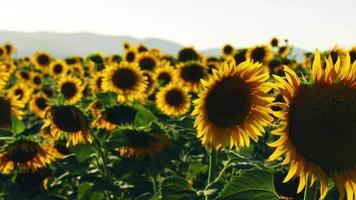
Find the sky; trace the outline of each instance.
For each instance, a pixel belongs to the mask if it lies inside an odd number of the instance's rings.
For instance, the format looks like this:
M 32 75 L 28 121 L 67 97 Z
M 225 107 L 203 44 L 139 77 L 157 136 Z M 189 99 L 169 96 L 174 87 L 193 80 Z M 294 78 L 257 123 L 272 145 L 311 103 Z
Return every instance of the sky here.
M 169 40 L 187 46 L 194 46 L 200 49 L 219 47 L 226 43 L 230 43 L 237 47 L 244 47 L 268 42 L 273 35 L 283 39 L 289 39 L 290 44 L 310 50 L 331 48 L 336 45 L 347 48 L 356 45 L 356 0 L 267 0 L 176 0 L 103 0 L 99 1 L 87 0 L 10 0 L 1 3 L 0 22 L 0 30 L 21 31 L 27 32 L 46 31 L 66 33 L 81 32 L 89 32 L 107 35 L 127 35 L 139 38 L 159 38 Z

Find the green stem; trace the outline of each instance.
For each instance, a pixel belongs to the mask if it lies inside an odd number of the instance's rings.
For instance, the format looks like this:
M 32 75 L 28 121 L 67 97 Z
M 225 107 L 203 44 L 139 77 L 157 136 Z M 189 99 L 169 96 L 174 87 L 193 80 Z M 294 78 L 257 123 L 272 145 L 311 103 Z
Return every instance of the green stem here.
M 216 176 L 217 166 L 217 153 L 215 149 L 213 148 L 212 148 L 210 153 L 209 156 L 209 169 L 208 180 L 208 184 L 209 184 L 214 180 Z
M 304 191 L 304 200 L 316 200 L 317 198 L 318 181 L 317 181 L 310 187 L 309 188 L 308 178 L 306 184 Z

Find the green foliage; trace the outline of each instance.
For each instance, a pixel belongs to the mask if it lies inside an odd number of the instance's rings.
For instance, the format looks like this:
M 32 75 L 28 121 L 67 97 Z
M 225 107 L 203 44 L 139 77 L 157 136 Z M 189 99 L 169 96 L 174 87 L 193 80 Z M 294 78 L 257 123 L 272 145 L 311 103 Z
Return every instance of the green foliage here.
M 198 198 L 198 197 L 195 190 L 190 186 L 186 180 L 180 177 L 174 176 L 170 176 L 172 177 L 168 177 L 162 181 L 161 186 L 160 195 L 160 199 L 165 200 L 194 200 Z

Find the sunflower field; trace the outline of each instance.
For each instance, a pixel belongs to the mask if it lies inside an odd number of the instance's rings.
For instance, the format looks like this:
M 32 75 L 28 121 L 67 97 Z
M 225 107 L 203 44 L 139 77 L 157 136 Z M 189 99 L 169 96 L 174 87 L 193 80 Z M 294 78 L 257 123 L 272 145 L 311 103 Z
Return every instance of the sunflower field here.
M 337 46 L 327 51 L 306 53 L 303 60 L 297 60 L 292 45 L 273 37 L 270 42 L 248 48 L 236 48 L 229 44 L 222 46 L 220 56 L 206 56 L 191 47 L 185 47 L 175 55 L 167 55 L 159 49 L 149 48 L 141 44 L 124 43 L 124 54 L 105 55 L 99 51 L 85 57 L 77 56 L 59 59 L 44 51 L 38 51 L 31 57 L 15 57 L 16 47 L 10 43 L 1 44 L 0 52 L 0 199 L 54 199 L 107 200 L 111 199 L 140 200 L 252 200 L 302 199 L 306 200 L 323 199 L 356 200 L 356 47 L 348 50 Z

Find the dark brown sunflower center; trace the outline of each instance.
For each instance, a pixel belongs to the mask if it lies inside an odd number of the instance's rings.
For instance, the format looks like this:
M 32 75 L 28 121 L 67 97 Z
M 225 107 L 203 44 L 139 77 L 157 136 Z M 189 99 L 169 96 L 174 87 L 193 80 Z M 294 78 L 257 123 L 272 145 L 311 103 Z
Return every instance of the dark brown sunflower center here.
M 137 113 L 137 110 L 129 106 L 122 105 L 118 105 L 111 108 L 109 108 L 103 112 L 103 116 L 105 120 L 113 124 L 120 125 L 133 123 Z
M 62 73 L 63 69 L 63 66 L 60 64 L 56 64 L 53 69 L 53 71 L 55 74 L 59 74 Z
M 4 55 L 5 52 L 4 51 L 1 47 L 0 50 L 0 54 L 1 56 Z
M 49 56 L 42 54 L 40 55 L 39 55 L 37 59 L 38 63 L 42 66 L 48 66 L 50 62 L 50 60 Z
M 103 77 L 99 77 L 96 81 L 96 85 L 99 90 L 102 90 L 102 85 Z
M 356 62 L 356 50 L 353 50 L 349 52 L 349 54 L 351 62 L 352 64 L 355 60 Z
M 135 72 L 131 70 L 126 68 L 122 68 L 115 71 L 112 78 L 113 83 L 115 86 L 116 87 L 124 90 L 128 89 L 132 89 L 136 86 L 138 79 L 138 78 Z
M 184 95 L 181 90 L 175 88 L 167 92 L 165 96 L 165 102 L 169 105 L 174 107 L 179 106 L 185 103 L 185 100 Z
M 128 140 L 129 144 L 129 147 L 144 148 L 150 147 L 153 141 L 154 143 L 156 140 L 154 137 L 143 131 L 130 130 L 126 130 L 128 131 L 125 131 L 125 135 Z
M 42 97 L 40 97 L 36 99 L 35 103 L 37 107 L 41 110 L 45 110 L 45 109 L 47 106 L 48 105 L 46 99 Z
M 256 47 L 258 48 L 253 49 L 251 55 L 252 59 L 256 62 L 263 62 L 264 58 L 265 58 L 266 52 L 264 48 L 262 47 Z
M 21 74 L 20 75 L 23 79 L 28 80 L 30 79 L 30 77 L 28 73 L 23 71 L 19 73 Z
M 19 88 L 14 91 L 15 97 L 16 95 L 18 99 L 22 99 L 24 95 L 24 93 L 23 89 Z
M 35 76 L 33 79 L 34 84 L 39 85 L 42 83 L 42 79 L 38 76 Z
M 86 119 L 82 112 L 76 108 L 72 106 L 56 106 L 51 108 L 51 113 L 53 122 L 57 127 L 63 131 L 68 132 L 77 132 L 81 130 L 81 124 L 86 123 Z
M 337 52 L 336 51 L 332 51 L 331 50 L 330 55 L 332 59 L 332 62 L 335 64 L 336 63 L 339 56 Z
M 277 47 L 279 42 L 276 38 L 274 38 L 271 40 L 271 44 L 273 47 Z
M 202 66 L 198 64 L 194 63 L 192 64 L 184 66 L 180 74 L 182 79 L 183 78 L 186 81 L 195 83 L 199 83 L 200 81 L 204 76 L 204 70 L 203 66 Z
M 138 50 L 140 53 L 148 51 L 147 47 L 146 47 L 142 45 L 141 44 L 138 48 Z
M 237 65 L 238 64 L 239 64 L 245 61 L 246 59 L 246 54 L 247 50 L 245 49 L 242 50 L 235 54 L 234 59 Z
M 9 53 L 11 52 L 13 48 L 12 47 L 11 45 L 5 45 L 6 52 Z
M 58 142 L 58 143 L 55 144 L 54 147 L 57 151 L 63 155 L 67 155 L 71 153 L 71 151 L 67 148 L 65 144 L 63 143 Z
M 170 76 L 172 75 L 167 72 L 163 72 L 159 74 L 157 78 L 159 82 L 162 82 L 162 85 L 165 85 L 169 83 L 170 82 L 171 82 L 172 77 Z
M 238 77 L 227 77 L 222 80 L 218 83 L 215 86 L 207 95 L 205 107 L 208 119 L 216 126 L 222 128 L 227 128 L 236 126 L 242 123 L 248 115 L 250 110 L 251 104 L 251 96 L 249 87 L 243 80 Z
M 126 60 L 129 62 L 133 62 L 135 59 L 135 53 L 130 51 L 131 52 L 128 52 L 126 56 Z
M 230 55 L 232 53 L 233 49 L 234 48 L 230 45 L 226 45 L 225 47 L 224 45 L 223 51 L 225 54 Z
M 61 92 L 62 94 L 65 98 L 66 99 L 70 99 L 74 97 L 77 93 L 78 92 L 77 87 L 75 84 L 76 83 L 70 82 L 64 82 L 66 83 L 62 84 L 61 88 Z
M 340 85 L 318 85 L 310 86 L 302 85 L 295 95 L 291 102 L 288 120 L 288 128 L 291 139 L 298 152 L 308 161 L 315 163 L 327 172 L 339 171 L 352 167 L 356 165 L 356 158 L 355 154 L 356 150 L 356 90 Z
M 12 117 L 11 109 L 11 105 L 7 100 L 2 97 L 0 99 L 0 127 L 3 128 L 10 128 L 12 123 L 11 119 Z
M 192 48 L 185 48 L 181 50 L 180 50 L 178 54 L 178 61 L 182 62 L 191 61 L 197 61 L 199 58 L 199 56 L 197 52 Z
M 19 141 L 12 144 L 7 148 L 7 154 L 9 159 L 15 162 L 19 162 L 21 163 L 25 162 L 30 161 L 39 153 L 39 151 L 41 148 L 38 144 L 32 141 Z
M 142 70 L 150 70 L 150 71 L 154 69 L 156 65 L 156 61 L 153 58 L 149 57 L 143 57 L 141 60 L 140 58 L 139 65 Z

